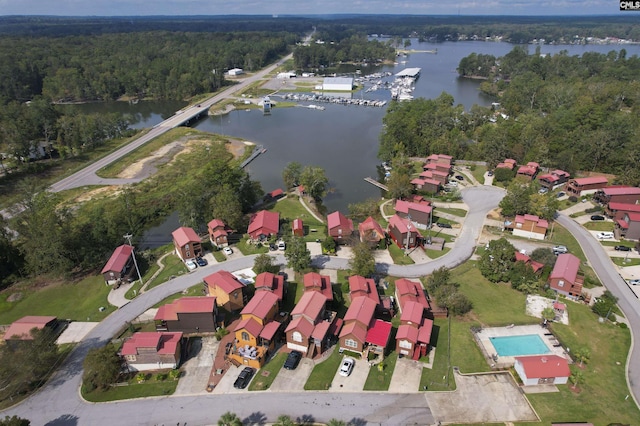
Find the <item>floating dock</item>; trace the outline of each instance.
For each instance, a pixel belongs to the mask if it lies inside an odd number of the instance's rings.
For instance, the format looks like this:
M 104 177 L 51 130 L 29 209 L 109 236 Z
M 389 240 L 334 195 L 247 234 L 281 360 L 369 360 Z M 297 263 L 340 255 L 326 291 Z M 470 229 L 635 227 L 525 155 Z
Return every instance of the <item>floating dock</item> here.
M 241 163 L 240 167 L 243 168 L 245 167 L 256 158 L 260 155 L 266 152 L 266 150 L 262 145 L 258 145 L 254 147 L 253 151 L 250 156 Z
M 365 177 L 364 180 L 383 190 L 388 191 L 388 187 L 385 185 L 381 183 L 370 177 Z

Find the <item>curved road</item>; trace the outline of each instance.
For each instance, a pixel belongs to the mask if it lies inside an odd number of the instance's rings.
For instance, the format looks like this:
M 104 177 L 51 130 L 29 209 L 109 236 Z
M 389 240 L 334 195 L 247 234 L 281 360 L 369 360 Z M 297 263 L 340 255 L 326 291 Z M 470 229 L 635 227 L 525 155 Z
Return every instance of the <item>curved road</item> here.
M 190 425 L 213 424 L 226 411 L 236 412 L 243 419 L 252 419 L 257 422 L 275 419 L 279 414 L 325 422 L 334 417 L 352 420 L 360 424 L 371 423 L 392 425 L 410 423 L 434 423 L 425 394 L 355 393 L 349 394 L 322 392 L 289 393 L 255 392 L 227 395 L 199 395 L 175 397 L 160 397 L 101 404 L 93 404 L 83 401 L 79 394 L 83 360 L 89 349 L 103 345 L 125 325 L 147 309 L 170 295 L 183 290 L 202 280 L 206 276 L 220 269 L 235 270 L 252 267 L 254 255 L 195 270 L 190 274 L 176 278 L 139 296 L 104 320 L 81 342 L 42 390 L 22 403 L 4 412 L 5 415 L 17 415 L 31 420 L 33 425 L 104 425 L 119 424 L 136 425 L 185 423 Z M 453 267 L 471 257 L 487 213 L 497 206 L 504 193 L 501 189 L 485 186 L 465 189 L 462 193 L 470 212 L 452 251 L 431 263 L 402 266 L 378 264 L 379 271 L 398 276 L 415 277 L 423 276 L 442 266 Z M 619 298 L 619 305 L 629 320 L 634 343 L 638 339 L 640 331 L 632 325 L 640 323 L 640 303 L 622 279 L 598 242 L 585 230 L 570 218 L 560 214 L 557 220 L 573 234 L 583 248 L 592 266 L 605 286 Z M 637 348 L 632 345 L 627 365 L 629 385 L 637 402 L 640 369 L 636 367 L 640 361 Z M 347 267 L 348 260 L 321 256 L 314 259 L 316 265 L 328 268 L 343 269 Z M 276 262 L 284 263 L 284 257 L 279 255 Z

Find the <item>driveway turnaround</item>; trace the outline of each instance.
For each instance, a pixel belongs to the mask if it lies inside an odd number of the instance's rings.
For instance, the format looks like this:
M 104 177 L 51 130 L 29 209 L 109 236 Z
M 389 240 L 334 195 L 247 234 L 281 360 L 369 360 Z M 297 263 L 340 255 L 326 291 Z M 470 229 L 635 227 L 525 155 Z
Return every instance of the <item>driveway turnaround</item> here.
M 347 393 L 325 392 L 288 392 L 284 404 L 281 392 L 243 392 L 240 399 L 237 394 L 216 393 L 194 396 L 157 397 L 102 404 L 88 404 L 79 397 L 83 361 L 89 349 L 104 345 L 120 329 L 147 309 L 171 295 L 189 288 L 209 274 L 222 269 L 233 271 L 253 266 L 255 256 L 247 256 L 193 271 L 145 292 L 98 324 L 72 352 L 59 369 L 42 389 L 21 404 L 4 411 L 2 415 L 16 415 L 29 419 L 33 425 L 55 424 L 100 425 L 124 424 L 135 425 L 186 423 L 190 425 L 214 424 L 225 411 L 236 412 L 246 423 L 263 423 L 274 420 L 280 415 L 287 415 L 297 420 L 324 422 L 336 418 L 357 424 L 401 425 L 406 424 L 432 424 L 437 421 L 461 423 L 478 422 L 536 421 L 535 415 L 509 375 L 494 374 L 467 376 L 456 375 L 458 390 L 451 392 L 424 392 L 411 394 L 364 392 Z M 455 267 L 470 257 L 474 250 L 487 213 L 496 207 L 505 193 L 498 188 L 484 186 L 462 190 L 462 197 L 470 209 L 462 230 L 450 252 L 428 264 L 403 266 L 378 263 L 378 270 L 397 276 L 416 277 L 425 275 L 442 266 Z M 560 215 L 558 221 L 576 237 L 603 284 L 620 299 L 619 304 L 631 324 L 634 341 L 640 340 L 640 331 L 636 325 L 640 323 L 640 303 L 606 256 L 599 242 L 570 218 Z M 640 389 L 640 351 L 634 345 L 627 364 L 630 386 L 635 399 Z M 347 269 L 349 260 L 318 255 L 313 261 L 315 265 L 335 269 Z M 276 256 L 276 263 L 285 264 L 284 257 L 280 254 Z M 224 379 L 236 379 L 228 372 Z
M 450 392 L 429 392 L 425 394 L 436 418 L 443 423 L 483 423 L 527 421 L 539 421 L 538 417 L 529 404 L 523 393 L 519 389 L 512 376 L 508 373 L 495 373 L 464 375 L 457 373 L 455 379 L 457 390 Z

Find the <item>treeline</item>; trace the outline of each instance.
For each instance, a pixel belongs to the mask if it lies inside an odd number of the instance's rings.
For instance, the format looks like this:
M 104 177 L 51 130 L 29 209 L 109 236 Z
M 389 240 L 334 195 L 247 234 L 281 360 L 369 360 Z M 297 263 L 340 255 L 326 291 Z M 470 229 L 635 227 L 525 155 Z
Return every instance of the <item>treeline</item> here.
M 113 195 L 74 205 L 66 203 L 61 195 L 39 190 L 34 181 L 26 180 L 21 184 L 23 212 L 7 225 L 18 233 L 10 236 L 0 220 L 0 288 L 7 286 L 19 276 L 34 276 L 44 274 L 50 276 L 71 276 L 95 270 L 103 266 L 116 246 L 123 244 L 123 235 L 130 233 L 139 237 L 147 227 L 177 210 L 182 225 L 194 227 L 197 231 L 205 231 L 207 222 L 215 217 L 221 219 L 234 229 L 244 230 L 248 219 L 244 216 L 263 194 L 260 184 L 251 180 L 247 172 L 243 170 L 226 149 L 224 143 L 211 143 L 194 147 L 192 152 L 183 154 L 152 177 L 136 185 L 130 185 Z M 192 167 L 196 161 L 199 167 Z
M 280 58 L 298 38 L 292 33 L 247 32 L 243 33 L 192 33 L 146 32 L 51 38 L 1 37 L 0 44 L 0 103 L 14 100 L 27 101 L 40 94 L 54 101 L 112 100 L 124 96 L 164 99 L 184 99 L 200 93 L 215 91 L 224 85 L 224 71 L 238 66 L 252 72 Z
M 608 37 L 616 37 L 626 39 L 640 40 L 640 28 L 637 24 L 637 18 L 631 14 L 621 14 L 614 16 L 503 16 L 426 16 L 404 15 L 370 15 L 332 16 L 318 22 L 316 26 L 319 33 L 325 35 L 330 39 L 341 39 L 359 33 L 398 36 L 406 38 L 411 37 L 437 42 L 448 41 L 456 41 L 463 36 L 478 36 L 480 40 L 501 36 L 502 40 L 516 44 L 527 43 L 535 39 L 543 39 L 548 43 L 558 43 L 585 42 L 587 37 L 603 38 Z
M 294 61 L 296 68 L 303 69 L 317 69 L 343 62 L 372 63 L 379 63 L 385 60 L 392 60 L 395 56 L 395 49 L 389 45 L 376 40 L 370 41 L 363 35 L 352 35 L 350 37 L 336 41 L 329 42 L 320 36 L 316 39 L 324 42 L 321 44 L 313 42 L 307 46 L 297 46 L 294 52 Z
M 71 35 L 91 35 L 158 31 L 181 32 L 224 32 L 228 33 L 237 32 L 293 32 L 301 35 L 311 30 L 313 24 L 317 19 L 303 17 L 283 16 L 285 17 L 228 15 L 208 16 L 129 16 L 106 17 L 92 16 L 83 17 L 57 16 L 0 16 L 0 34 L 28 36 L 33 37 L 59 37 Z
M 640 169 L 636 166 L 640 160 L 640 141 L 636 136 L 640 131 L 640 60 L 637 56 L 627 57 L 624 50 L 607 54 L 586 53 L 581 56 L 569 56 L 566 51 L 552 56 L 530 55 L 520 46 L 501 58 L 496 58 L 492 65 L 483 57 L 483 66 L 495 70 L 481 86 L 485 92 L 492 94 L 500 104 L 499 111 L 475 106 L 468 113 L 453 105 L 453 98 L 445 94 L 435 100 L 419 100 L 391 105 L 384 120 L 385 126 L 382 134 L 379 156 L 386 161 L 401 153 L 410 156 L 425 156 L 431 153 L 444 153 L 459 158 L 486 160 L 492 167 L 505 158 L 514 158 L 520 163 L 535 161 L 546 167 L 559 168 L 574 174 L 578 171 L 597 171 L 616 174 L 619 183 L 640 185 Z M 466 69 L 468 62 L 477 61 L 480 55 L 474 54 L 460 61 Z

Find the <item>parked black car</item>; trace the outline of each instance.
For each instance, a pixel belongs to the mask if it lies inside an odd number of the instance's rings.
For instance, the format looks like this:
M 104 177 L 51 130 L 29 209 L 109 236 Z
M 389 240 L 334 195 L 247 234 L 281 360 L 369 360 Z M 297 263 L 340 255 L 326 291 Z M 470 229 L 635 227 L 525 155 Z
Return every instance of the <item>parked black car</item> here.
M 455 178 L 456 179 L 461 181 L 465 179 L 464 178 L 462 175 L 456 175 Z
M 201 257 L 197 257 L 199 258 L 196 258 L 196 263 L 201 267 L 206 266 L 208 264 L 207 260 Z
M 614 248 L 615 250 L 620 251 L 631 251 L 632 249 L 630 247 L 622 245 L 616 245 Z
M 251 367 L 245 367 L 240 373 L 238 377 L 234 383 L 234 387 L 238 389 L 244 389 L 249 383 L 254 373 L 254 369 Z
M 452 225 L 447 223 L 437 222 L 436 225 L 441 228 L 445 228 L 450 229 L 452 228 Z
M 605 220 L 605 217 L 601 215 L 593 215 L 589 218 L 593 221 L 601 221 Z
M 293 351 L 291 352 L 290 352 L 285 362 L 283 367 L 286 369 L 290 370 L 294 370 L 298 365 L 302 356 L 302 353 L 298 351 Z

